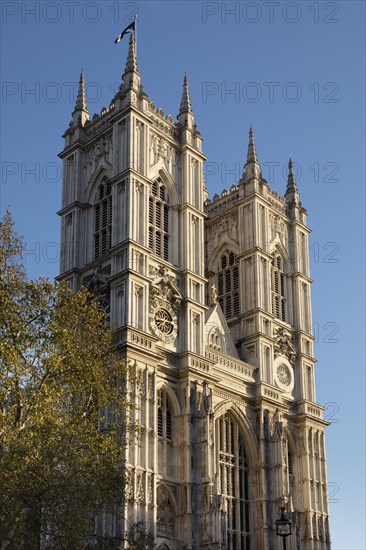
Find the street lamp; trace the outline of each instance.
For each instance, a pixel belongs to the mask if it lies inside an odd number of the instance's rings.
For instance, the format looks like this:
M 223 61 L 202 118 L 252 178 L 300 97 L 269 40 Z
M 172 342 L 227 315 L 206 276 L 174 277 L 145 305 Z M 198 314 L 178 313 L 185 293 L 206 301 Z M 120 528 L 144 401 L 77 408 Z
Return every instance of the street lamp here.
M 283 550 L 286 550 L 286 538 L 292 534 L 292 522 L 285 514 L 285 508 L 281 506 L 281 515 L 279 519 L 275 521 L 276 529 L 276 534 L 277 536 L 281 536 L 283 540 Z

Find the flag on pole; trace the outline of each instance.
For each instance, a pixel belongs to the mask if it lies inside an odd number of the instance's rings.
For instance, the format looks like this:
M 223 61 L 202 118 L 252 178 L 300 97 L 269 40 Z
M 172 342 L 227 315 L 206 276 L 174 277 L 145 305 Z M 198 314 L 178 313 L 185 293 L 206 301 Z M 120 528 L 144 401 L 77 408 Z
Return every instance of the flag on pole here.
M 119 43 L 125 34 L 130 33 L 135 31 L 135 21 L 134 21 L 124 29 L 117 37 L 114 42 L 117 44 Z

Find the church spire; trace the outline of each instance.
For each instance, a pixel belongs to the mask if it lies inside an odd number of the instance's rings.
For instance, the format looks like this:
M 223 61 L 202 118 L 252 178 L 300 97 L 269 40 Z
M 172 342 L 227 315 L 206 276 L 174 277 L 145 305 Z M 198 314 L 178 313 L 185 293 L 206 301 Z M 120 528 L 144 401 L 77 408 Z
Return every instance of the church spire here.
M 257 157 L 256 149 L 254 141 L 254 132 L 252 126 L 250 126 L 247 159 L 246 163 L 244 167 L 244 179 L 249 180 L 254 177 L 259 178 L 261 175 L 261 169 Z
M 131 88 L 139 89 L 141 78 L 138 69 L 136 54 L 135 37 L 133 31 L 130 35 L 129 48 L 125 69 L 125 70 L 122 76 L 123 80 L 122 90 L 125 90 Z
M 189 88 L 187 74 L 185 73 L 184 77 L 183 86 L 182 99 L 181 97 L 180 109 L 179 114 L 188 112 L 192 112 L 190 98 L 189 92 Z
M 88 110 L 86 97 L 84 76 L 83 69 L 80 75 L 78 92 L 74 111 L 72 114 L 74 124 L 78 124 L 79 118 L 83 127 L 85 123 L 90 117 Z
M 249 137 L 249 141 L 247 158 L 247 162 L 257 162 L 257 156 L 256 149 L 254 141 L 254 132 L 252 126 L 250 126 Z
M 125 70 L 125 74 L 129 72 L 137 72 L 138 74 L 138 69 L 136 55 L 135 37 L 133 31 L 130 35 L 129 48 L 126 65 Z
M 293 164 L 291 158 L 289 159 L 288 168 L 288 179 L 285 197 L 288 202 L 298 204 L 299 200 L 299 196 L 298 189 L 296 184 L 295 177 L 293 169 Z
M 193 129 L 194 121 L 194 117 L 191 106 L 190 98 L 188 80 L 186 72 L 184 75 L 182 96 L 180 106 L 178 117 L 178 121 L 180 122 L 182 126 L 186 126 Z
M 288 167 L 288 180 L 287 185 L 286 194 L 292 192 L 296 192 L 298 191 L 297 187 L 293 170 L 293 165 L 291 157 L 289 160 Z

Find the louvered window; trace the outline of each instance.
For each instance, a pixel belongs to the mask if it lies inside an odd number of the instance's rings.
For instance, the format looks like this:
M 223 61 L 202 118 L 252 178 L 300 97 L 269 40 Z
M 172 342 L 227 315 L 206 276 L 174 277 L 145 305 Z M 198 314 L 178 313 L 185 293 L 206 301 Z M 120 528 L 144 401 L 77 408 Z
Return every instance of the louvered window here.
M 291 477 L 293 474 L 293 466 L 292 455 L 289 449 L 288 452 L 288 472 Z
M 219 272 L 217 276 L 217 285 L 218 301 L 227 319 L 240 315 L 239 272 L 237 259 L 235 255 L 232 251 L 226 251 L 221 257 L 219 261 Z
M 97 259 L 107 253 L 111 247 L 112 241 L 112 201 L 111 182 L 106 178 L 104 178 L 98 188 L 97 195 L 97 201 L 94 207 L 94 258 Z
M 271 281 L 272 303 L 272 312 L 275 317 L 283 321 L 286 321 L 286 277 L 283 268 L 283 261 L 280 255 L 277 255 L 272 258 L 272 274 Z
M 149 248 L 157 255 L 161 257 L 165 260 L 169 260 L 169 212 L 168 197 L 166 189 L 160 178 L 152 183 L 150 191 L 149 204 Z
M 163 437 L 163 412 L 161 407 L 159 407 L 158 410 L 158 435 L 159 437 Z
M 171 440 L 172 438 L 172 430 L 171 413 L 169 407 L 166 412 L 166 436 L 167 440 Z
M 159 391 L 158 396 L 158 419 L 157 417 L 158 425 L 158 436 L 170 442 L 172 438 L 172 416 L 170 404 L 169 399 L 167 395 L 164 391 Z

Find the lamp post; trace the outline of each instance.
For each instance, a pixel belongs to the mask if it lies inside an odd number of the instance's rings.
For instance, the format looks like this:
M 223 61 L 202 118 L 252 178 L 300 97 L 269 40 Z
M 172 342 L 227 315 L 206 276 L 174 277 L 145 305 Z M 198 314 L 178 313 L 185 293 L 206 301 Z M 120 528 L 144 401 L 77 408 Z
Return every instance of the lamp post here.
M 283 540 L 283 550 L 286 550 L 287 546 L 286 542 L 288 535 L 289 537 L 292 533 L 292 521 L 285 514 L 285 508 L 281 506 L 281 514 L 280 518 L 275 521 L 276 529 L 276 534 L 277 536 L 281 536 Z

